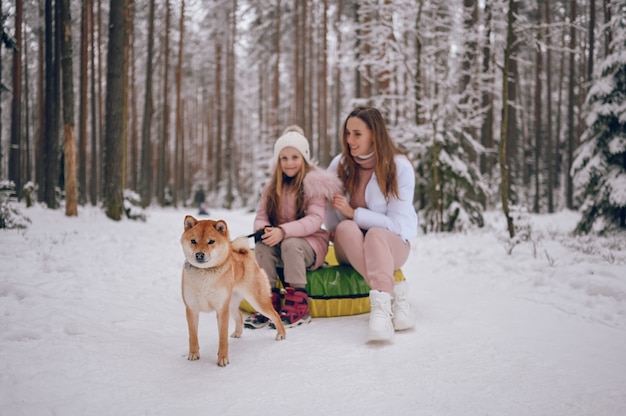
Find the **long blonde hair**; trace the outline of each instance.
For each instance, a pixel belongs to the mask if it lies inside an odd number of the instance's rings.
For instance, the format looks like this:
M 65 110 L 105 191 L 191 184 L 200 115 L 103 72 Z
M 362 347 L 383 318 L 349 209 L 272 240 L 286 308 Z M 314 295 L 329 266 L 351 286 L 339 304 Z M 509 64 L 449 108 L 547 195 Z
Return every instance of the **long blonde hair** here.
M 268 191 L 266 203 L 266 209 L 271 226 L 276 226 L 280 225 L 280 215 L 282 207 L 282 200 L 283 190 L 287 189 L 290 192 L 294 193 L 296 197 L 296 218 L 302 218 L 305 214 L 305 204 L 304 179 L 306 175 L 312 168 L 303 156 L 303 163 L 301 169 L 294 177 L 289 177 L 283 173 L 279 160 L 277 161 L 276 166 L 272 175 L 270 185 Z
M 338 173 L 339 178 L 343 181 L 347 192 L 352 195 L 355 191 L 357 186 L 357 177 L 356 173 L 357 165 L 353 157 L 350 153 L 347 141 L 347 134 L 346 129 L 348 120 L 353 117 L 357 117 L 363 121 L 371 132 L 374 146 L 374 151 L 376 159 L 375 171 L 378 185 L 387 200 L 390 196 L 398 198 L 399 194 L 397 171 L 394 157 L 399 154 L 407 156 L 404 152 L 397 147 L 391 139 L 384 120 L 380 112 L 375 107 L 363 107 L 361 106 L 354 109 L 347 117 L 343 124 L 342 145 L 343 149 L 342 152 L 343 156 Z

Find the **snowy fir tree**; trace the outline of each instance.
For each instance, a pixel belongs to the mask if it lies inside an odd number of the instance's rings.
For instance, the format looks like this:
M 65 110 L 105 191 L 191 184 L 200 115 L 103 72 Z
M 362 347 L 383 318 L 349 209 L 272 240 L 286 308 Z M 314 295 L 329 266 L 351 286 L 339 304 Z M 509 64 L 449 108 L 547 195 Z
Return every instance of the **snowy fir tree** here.
M 441 28 L 437 31 L 420 33 L 424 44 L 421 57 L 422 67 L 429 82 L 423 86 L 424 91 L 419 101 L 421 122 L 414 131 L 418 144 L 415 154 L 418 164 L 417 194 L 420 201 L 420 215 L 423 232 L 461 231 L 484 224 L 483 213 L 488 190 L 479 168 L 479 155 L 486 151 L 474 135 L 479 131 L 484 113 L 481 103 L 481 95 L 487 81 L 473 75 L 481 72 L 475 51 L 480 49 L 480 38 L 475 26 L 458 25 L 453 5 L 437 7 L 432 5 L 423 7 L 421 18 L 424 25 Z M 450 36 L 462 38 L 459 31 L 463 31 L 466 42 L 457 46 L 455 51 L 442 46 Z
M 593 84 L 587 96 L 589 111 L 587 119 L 587 128 L 583 136 L 583 143 L 579 148 L 572 169 L 576 188 L 583 215 L 576 228 L 576 233 L 586 233 L 593 231 L 601 233 L 626 228 L 626 5 L 622 5 L 610 23 L 610 29 L 614 35 L 609 52 L 599 69 L 600 76 Z

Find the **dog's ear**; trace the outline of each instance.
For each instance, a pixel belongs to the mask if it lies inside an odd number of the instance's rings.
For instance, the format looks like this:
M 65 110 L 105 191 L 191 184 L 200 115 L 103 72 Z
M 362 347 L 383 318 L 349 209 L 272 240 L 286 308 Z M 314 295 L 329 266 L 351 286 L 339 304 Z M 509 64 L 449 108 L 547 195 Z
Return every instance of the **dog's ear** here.
M 228 230 L 226 222 L 223 220 L 218 220 L 214 225 L 214 227 L 218 232 L 226 237 L 228 237 Z
M 184 230 L 187 231 L 197 224 L 198 220 L 196 220 L 193 216 L 187 215 L 184 220 Z

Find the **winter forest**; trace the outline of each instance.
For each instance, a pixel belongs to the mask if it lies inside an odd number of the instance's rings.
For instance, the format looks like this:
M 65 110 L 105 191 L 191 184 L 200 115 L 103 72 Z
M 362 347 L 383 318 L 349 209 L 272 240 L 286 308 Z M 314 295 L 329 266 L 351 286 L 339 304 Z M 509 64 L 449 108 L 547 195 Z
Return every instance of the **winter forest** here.
M 417 180 L 414 202 L 423 232 L 460 231 L 483 225 L 486 209 L 502 210 L 511 236 L 515 235 L 515 212 L 552 213 L 566 208 L 582 213 L 576 232 L 606 232 L 626 228 L 626 3 L 622 0 L 294 0 L 12 0 L 0 2 L 2 41 L 0 60 L 0 178 L 4 205 L 8 199 L 42 204 L 74 216 L 79 205 L 98 205 L 115 221 L 149 206 L 192 206 L 204 201 L 215 208 L 254 208 L 266 177 L 274 141 L 286 126 L 296 123 L 304 129 L 316 161 L 324 168 L 340 150 L 343 121 L 354 105 L 376 105 L 386 117 L 392 137 L 412 158 Z

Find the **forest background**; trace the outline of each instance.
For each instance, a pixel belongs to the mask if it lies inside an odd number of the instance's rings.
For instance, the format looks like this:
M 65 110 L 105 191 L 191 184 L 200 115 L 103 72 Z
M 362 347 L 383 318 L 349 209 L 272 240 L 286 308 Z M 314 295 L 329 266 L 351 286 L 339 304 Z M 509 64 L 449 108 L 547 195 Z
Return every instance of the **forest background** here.
M 134 215 L 130 205 L 184 206 L 202 203 L 220 208 L 255 207 L 268 171 L 274 141 L 288 124 L 300 124 L 310 141 L 314 157 L 323 168 L 340 149 L 341 125 L 353 105 L 376 105 L 386 117 L 393 139 L 412 157 L 416 171 L 416 205 L 423 231 L 458 231 L 483 224 L 483 211 L 493 208 L 503 209 L 512 238 L 516 211 L 553 212 L 564 209 L 580 210 L 579 233 L 626 228 L 626 3 L 622 0 L 367 0 L 361 1 L 287 0 L 80 0 L 0 0 L 3 48 L 0 53 L 0 177 L 5 198 L 45 203 L 49 208 L 65 207 L 66 215 L 78 215 L 77 205 L 101 205 L 111 219 Z

